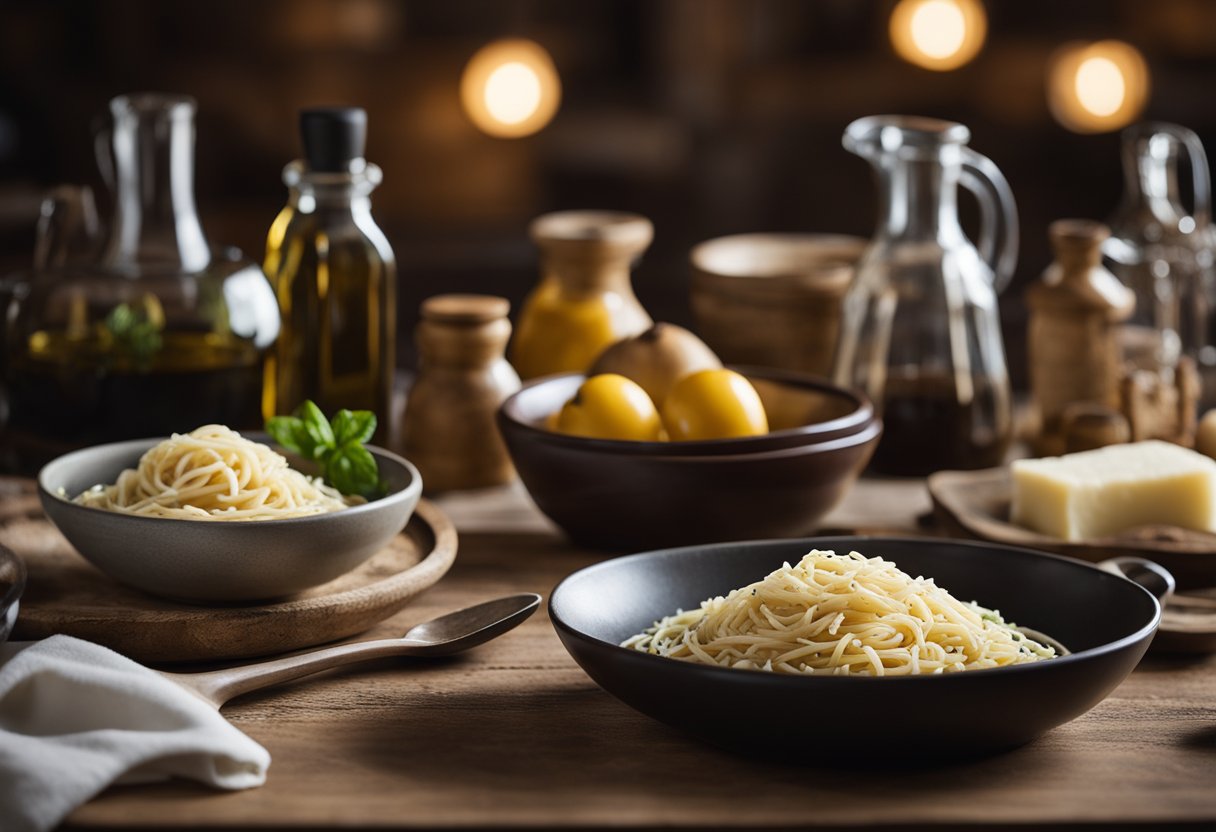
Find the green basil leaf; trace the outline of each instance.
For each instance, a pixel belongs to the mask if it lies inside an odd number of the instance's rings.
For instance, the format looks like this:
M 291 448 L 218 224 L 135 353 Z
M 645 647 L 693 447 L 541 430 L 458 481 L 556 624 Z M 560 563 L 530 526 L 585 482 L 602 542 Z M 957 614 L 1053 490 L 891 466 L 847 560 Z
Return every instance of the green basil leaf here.
M 337 412 L 332 422 L 336 445 L 341 446 L 350 442 L 365 443 L 371 439 L 377 427 L 377 418 L 374 412 L 366 410 L 354 411 L 343 409 Z
M 301 449 L 309 458 L 320 459 L 323 454 L 336 446 L 333 430 L 328 420 L 318 406 L 310 400 L 305 400 L 297 409 L 294 415 L 301 420 L 304 428 L 311 441 L 311 448 Z
M 269 418 L 264 426 L 266 430 L 277 444 L 283 448 L 296 454 L 304 454 L 304 450 L 300 445 L 298 439 L 299 433 L 303 427 L 299 419 L 289 416 L 277 416 Z
M 300 455 L 308 459 L 319 459 L 321 455 L 325 452 L 325 448 L 318 448 L 313 435 L 302 420 L 296 420 L 294 427 L 294 433 L 295 443 L 300 449 Z
M 114 307 L 108 314 L 105 320 L 105 326 L 115 336 L 121 338 L 136 324 L 136 315 L 129 304 L 123 303 Z
M 357 494 L 371 500 L 379 495 L 379 473 L 377 463 L 371 453 L 360 444 L 351 441 L 327 455 L 324 462 L 325 479 L 342 494 Z

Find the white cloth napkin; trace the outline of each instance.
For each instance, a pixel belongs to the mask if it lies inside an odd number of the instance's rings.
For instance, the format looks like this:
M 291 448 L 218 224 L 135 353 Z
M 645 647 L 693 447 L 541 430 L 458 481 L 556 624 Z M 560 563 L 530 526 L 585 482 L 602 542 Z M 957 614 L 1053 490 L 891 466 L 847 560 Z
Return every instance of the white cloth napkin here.
M 270 761 L 268 751 L 230 724 L 210 705 L 157 673 L 106 648 L 68 636 L 57 635 L 40 642 L 0 646 L 0 800 L 0 828 L 6 832 L 41 832 L 57 826 L 70 812 L 116 782 L 147 782 L 175 777 L 191 778 L 221 789 L 245 789 L 263 784 Z

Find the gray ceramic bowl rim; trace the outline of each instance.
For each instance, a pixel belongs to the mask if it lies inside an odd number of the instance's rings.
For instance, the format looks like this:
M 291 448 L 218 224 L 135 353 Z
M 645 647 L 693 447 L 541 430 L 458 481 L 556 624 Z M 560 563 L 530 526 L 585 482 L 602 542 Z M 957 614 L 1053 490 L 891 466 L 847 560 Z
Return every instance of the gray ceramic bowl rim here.
M 0 564 L 12 564 L 15 575 L 15 579 L 0 598 L 0 614 L 6 612 L 12 604 L 18 601 L 23 593 L 27 578 L 27 571 L 24 563 L 19 556 L 7 546 L 0 544 Z
M 559 373 L 530 380 L 503 402 L 498 411 L 499 416 L 526 431 L 548 437 L 558 444 L 611 453 L 631 452 L 637 455 L 651 455 L 668 457 L 685 456 L 693 457 L 701 450 L 715 450 L 734 445 L 740 446 L 740 454 L 750 454 L 746 446 L 750 444 L 764 444 L 771 440 L 795 439 L 803 435 L 812 443 L 817 434 L 853 429 L 860 433 L 878 418 L 868 397 L 860 390 L 845 388 L 818 377 L 778 369 L 730 365 L 733 369 L 743 374 L 754 373 L 765 380 L 789 384 L 812 383 L 815 388 L 842 398 L 850 398 L 857 402 L 857 407 L 843 416 L 751 437 L 671 442 L 602 439 L 569 435 L 549 430 L 520 418 L 517 413 L 519 399 L 538 387 L 574 377 L 585 377 L 585 373 Z
M 649 551 L 607 560 L 579 569 L 562 579 L 549 594 L 548 614 L 555 627 L 575 638 L 621 651 L 621 655 L 648 663 L 661 662 L 665 668 L 676 662 L 693 674 L 704 674 L 706 679 L 740 678 L 739 673 L 745 673 L 758 684 L 867 684 L 880 677 L 884 685 L 922 684 L 937 679 L 954 679 L 1040 671 L 1045 663 L 1055 666 L 1075 663 L 1121 650 L 1152 634 L 1160 623 L 1162 608 L 1157 598 L 1145 588 L 1125 577 L 1104 571 L 1094 564 L 1063 556 L 1015 546 L 929 537 L 900 538 L 896 536 L 860 535 L 856 536 L 834 536 L 825 539 L 859 541 L 885 540 L 921 544 L 946 544 L 983 550 L 997 549 L 1061 562 L 1110 578 L 1120 579 L 1135 587 L 1153 602 L 1154 613 L 1149 622 L 1134 632 L 1117 640 L 1042 662 L 1033 662 L 947 674 L 923 674 L 891 677 L 781 674 L 690 663 L 626 648 L 576 629 L 565 621 L 554 605 L 564 585 L 575 578 L 625 562 L 660 556 L 679 557 L 681 554 L 750 546 L 775 542 L 771 540 L 739 541 L 678 547 Z M 805 538 L 810 543 L 818 538 Z
M 101 452 L 127 447 L 140 454 L 169 437 L 127 440 L 79 449 L 60 456 L 43 466 L 37 478 L 39 492 L 77 510 L 122 517 L 134 523 L 163 523 L 206 524 L 212 528 L 242 528 L 244 524 L 182 518 L 148 516 L 111 512 L 103 509 L 74 502 L 73 496 L 65 496 L 48 487 L 47 479 L 60 468 L 71 469 L 73 464 L 79 464 L 82 458 Z M 413 464 L 398 455 L 377 446 L 367 445 L 367 449 L 378 459 L 383 459 L 400 466 L 410 475 L 410 481 L 404 488 L 368 502 L 343 509 L 340 515 L 347 517 L 373 511 L 384 506 L 388 502 L 404 502 L 421 493 L 422 483 L 420 474 Z M 337 512 L 261 521 L 279 526 L 310 525 L 330 521 Z M 266 435 L 251 431 L 241 435 L 262 443 Z M 278 453 L 282 450 L 276 445 L 266 442 Z

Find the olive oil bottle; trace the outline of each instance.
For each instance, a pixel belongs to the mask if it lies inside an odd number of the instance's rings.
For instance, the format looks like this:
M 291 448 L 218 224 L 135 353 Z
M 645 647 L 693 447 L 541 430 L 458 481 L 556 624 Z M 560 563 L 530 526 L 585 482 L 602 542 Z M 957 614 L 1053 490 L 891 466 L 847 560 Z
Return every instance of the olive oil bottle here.
M 382 443 L 391 435 L 391 396 L 396 344 L 395 259 L 389 243 L 371 216 L 370 194 L 381 181 L 381 169 L 363 159 L 367 121 L 365 110 L 354 108 L 324 108 L 303 111 L 299 120 L 305 158 L 288 163 L 283 175 L 290 199 L 269 229 L 264 267 L 276 293 L 283 324 L 275 349 L 266 363 L 263 392 L 263 416 L 289 413 L 307 398 L 315 401 L 328 416 L 341 408 L 374 410 L 379 422 L 376 440 Z

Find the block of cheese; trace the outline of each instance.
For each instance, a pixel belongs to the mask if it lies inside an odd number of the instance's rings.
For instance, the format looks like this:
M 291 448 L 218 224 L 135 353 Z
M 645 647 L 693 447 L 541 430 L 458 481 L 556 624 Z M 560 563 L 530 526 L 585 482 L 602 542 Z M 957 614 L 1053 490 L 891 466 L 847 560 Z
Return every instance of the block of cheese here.
M 1071 541 L 1106 537 L 1140 525 L 1169 525 L 1203 531 L 1216 531 L 1216 460 L 1179 446 L 1161 441 L 1142 441 L 1050 458 L 1013 461 L 1012 466 L 1013 485 L 1012 522 L 1042 533 Z

